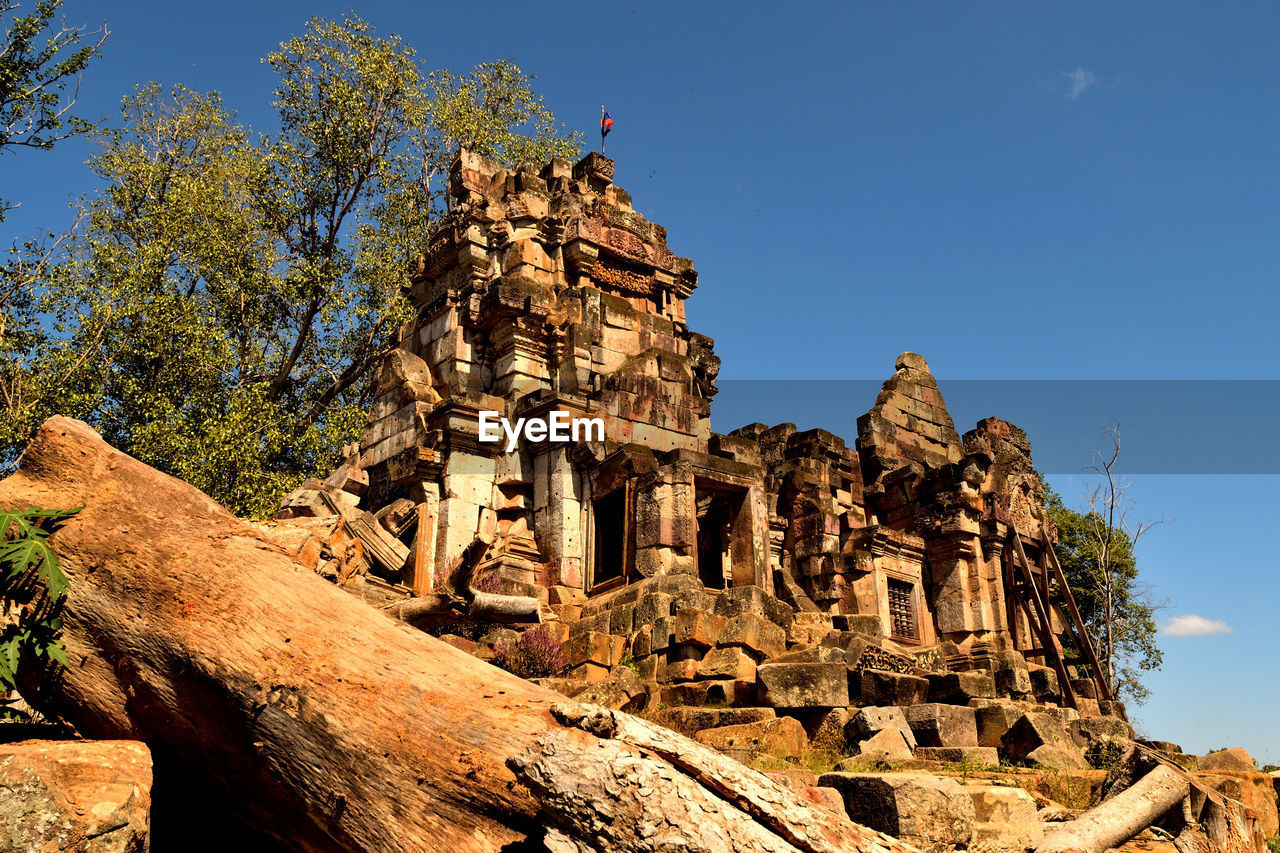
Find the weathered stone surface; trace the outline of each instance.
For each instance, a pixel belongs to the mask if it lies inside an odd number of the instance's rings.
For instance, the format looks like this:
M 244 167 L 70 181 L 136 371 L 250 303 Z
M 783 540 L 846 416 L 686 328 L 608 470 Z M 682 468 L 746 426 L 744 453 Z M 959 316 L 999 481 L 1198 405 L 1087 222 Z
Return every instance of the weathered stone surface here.
M 709 649 L 718 643 L 727 623 L 725 618 L 706 611 L 686 608 L 676 614 L 674 643 L 679 644 L 687 644 Z
M 703 730 L 696 733 L 695 740 L 716 749 L 745 764 L 750 764 L 763 755 L 787 759 L 799 760 L 803 755 L 808 743 L 807 735 L 798 720 L 786 716 L 752 723 Z
M 820 785 L 840 790 L 848 814 L 856 821 L 929 851 L 949 851 L 969 844 L 972 837 L 975 814 L 973 803 L 960 784 L 953 780 L 919 773 L 862 774 L 861 773 L 827 773 L 819 777 Z
M 1207 772 L 1200 770 L 1195 774 L 1197 780 L 1211 788 L 1246 805 L 1254 814 L 1264 837 L 1270 838 L 1280 832 L 1280 813 L 1277 808 L 1276 781 L 1272 776 L 1252 769 L 1247 770 L 1222 770 Z M 1231 758 L 1231 763 L 1240 764 L 1240 755 Z M 1224 750 L 1210 755 L 1219 755 L 1234 750 Z
M 846 728 L 846 742 L 856 744 L 867 739 L 884 730 L 895 730 L 901 733 L 910 751 L 915 749 L 917 745 L 914 734 L 910 726 L 903 708 L 895 706 L 886 707 L 867 707 L 859 709 L 852 716 Z
M 729 680 L 702 680 L 664 686 L 660 689 L 660 700 L 667 706 L 726 706 L 730 705 L 747 706 L 753 703 L 755 691 L 755 683 Z
M 810 737 L 811 743 L 824 748 L 843 749 L 847 746 L 845 739 L 845 730 L 851 718 L 854 709 L 843 707 L 835 707 L 805 714 L 799 717 Z M 799 716 L 799 711 L 792 714 Z
M 765 775 L 787 788 L 798 791 L 803 788 L 817 786 L 817 775 L 811 770 L 807 768 L 790 768 L 776 771 L 765 771 Z
M 1115 717 L 1104 716 L 1094 718 L 1075 720 L 1070 725 L 1070 730 L 1077 745 L 1083 748 L 1096 741 L 1105 739 L 1116 740 L 1133 740 L 1133 729 L 1127 722 Z
M 715 597 L 715 613 L 732 620 L 744 614 L 756 615 L 779 627 L 785 637 L 785 628 L 794 620 L 794 608 L 756 586 L 732 587 Z
M 150 751 L 144 744 L 133 741 L 27 741 L 0 745 L 0 850 L 39 853 L 58 851 L 92 851 L 96 853 L 144 853 L 149 847 L 152 771 Z
M 1033 761 L 1031 753 L 1043 746 L 1052 746 L 1067 759 L 1056 754 L 1042 753 L 1040 759 L 1045 766 L 1064 766 L 1060 762 L 1067 760 L 1070 766 L 1081 768 L 1087 766 L 1081 754 L 1061 721 L 1046 713 L 1024 713 L 1001 738 L 1002 751 L 1011 761 Z M 1055 764 L 1049 764 L 1050 758 Z
M 843 817 L 847 817 L 842 797 L 839 791 L 833 788 L 818 786 L 808 786 L 797 789 L 797 793 L 806 800 L 816 805 Z
M 589 686 L 573 697 L 579 701 L 601 706 L 609 709 L 635 713 L 644 709 L 648 696 L 644 684 L 637 673 L 628 666 L 615 666 L 607 677 Z
M 1004 668 L 996 670 L 994 678 L 996 692 L 998 696 L 1019 700 L 1031 699 L 1033 692 L 1033 688 L 1029 672 L 1024 668 Z
M 587 632 L 571 638 L 563 647 L 568 665 L 572 667 L 588 663 L 604 667 L 613 667 L 620 659 L 625 638 L 615 637 L 606 633 Z
M 975 814 L 973 845 L 975 849 L 995 851 L 1023 851 L 1033 847 L 1043 836 L 1046 830 L 1040 820 L 1034 799 L 1023 789 L 1009 786 L 971 784 L 964 787 L 974 806 Z
M 1038 702 L 1060 702 L 1062 693 L 1058 681 L 1057 674 L 1052 669 L 1044 668 L 1038 668 L 1029 671 L 1033 697 Z M 1094 698 L 1092 697 L 1078 697 L 1082 698 Z
M 772 708 L 755 708 L 749 707 L 731 708 L 679 707 L 669 707 L 661 712 L 661 722 L 678 731 L 692 733 L 706 729 L 753 723 L 776 718 L 776 711 Z
M 933 703 L 911 706 L 906 712 L 907 719 L 918 744 L 925 747 L 975 747 L 979 745 L 974 710 L 968 707 Z
M 991 699 L 995 697 L 994 679 L 991 673 L 984 671 L 933 673 L 926 676 L 929 683 L 928 702 L 961 705 L 968 705 L 972 699 Z
M 1210 753 L 1199 758 L 1197 769 L 1203 771 L 1235 771 L 1254 772 L 1258 769 L 1252 757 L 1244 748 L 1231 748 Z
M 849 702 L 847 683 L 847 672 L 843 663 L 767 663 L 759 666 L 756 672 L 761 704 L 779 708 L 802 708 L 826 706 L 847 706 Z
M 884 762 L 907 760 L 913 758 L 913 752 L 903 732 L 896 728 L 886 728 L 875 733 L 854 745 L 852 750 L 857 756 Z
M 739 647 L 714 648 L 707 653 L 698 664 L 697 672 L 698 678 L 732 679 L 749 682 L 755 680 L 757 667 L 755 660 Z
M 916 676 L 871 669 L 862 669 L 857 677 L 860 688 L 860 697 L 863 704 L 871 706 L 910 706 L 923 703 L 927 696 L 929 683 L 926 679 Z
M 968 746 L 927 747 L 923 746 L 915 749 L 913 756 L 920 759 L 955 763 L 968 763 L 988 766 L 999 765 L 998 751 L 991 747 Z
M 1059 770 L 1078 769 L 1084 769 L 1088 767 L 1087 763 L 1078 752 L 1053 744 L 1044 744 L 1028 752 L 1023 760 L 1030 766 Z
M 763 659 L 775 657 L 785 652 L 786 636 L 783 628 L 766 618 L 754 612 L 744 612 L 730 618 L 719 638 L 719 644 L 723 646 L 736 646 L 744 648 Z

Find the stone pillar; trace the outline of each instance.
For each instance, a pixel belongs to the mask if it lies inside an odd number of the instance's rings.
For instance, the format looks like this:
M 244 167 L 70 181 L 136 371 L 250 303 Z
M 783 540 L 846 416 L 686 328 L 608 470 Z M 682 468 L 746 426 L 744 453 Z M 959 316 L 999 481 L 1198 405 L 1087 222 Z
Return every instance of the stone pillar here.
M 436 556 L 438 529 L 438 521 L 440 510 L 440 488 L 437 482 L 420 483 L 416 490 L 420 489 L 422 493 L 418 496 L 417 517 L 417 529 L 412 560 L 413 570 L 412 587 L 415 597 L 432 593 L 438 586 Z
M 582 479 L 569 456 L 568 444 L 549 445 L 534 457 L 534 522 L 536 539 L 553 573 L 558 569 L 559 575 L 558 584 L 582 589 L 585 583 L 586 537 L 583 530 L 583 495 Z

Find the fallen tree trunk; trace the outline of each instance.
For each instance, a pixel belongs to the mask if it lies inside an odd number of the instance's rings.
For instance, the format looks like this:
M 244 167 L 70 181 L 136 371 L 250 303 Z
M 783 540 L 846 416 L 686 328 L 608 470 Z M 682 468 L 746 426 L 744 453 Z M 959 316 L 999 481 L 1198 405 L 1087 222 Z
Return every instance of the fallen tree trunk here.
M 71 583 L 62 613 L 69 664 L 44 683 L 38 702 L 61 713 L 89 737 L 139 739 L 178 762 L 181 773 L 166 782 L 157 763 L 157 789 L 185 775 L 221 795 L 232 814 L 297 851 L 497 850 L 514 842 L 543 840 L 553 849 L 664 849 L 651 833 L 674 801 L 698 804 L 686 812 L 699 826 L 735 827 L 707 841 L 705 850 L 897 853 L 909 847 L 834 815 L 821 817 L 822 831 L 811 841 L 767 811 L 807 815 L 813 807 L 763 775 L 734 764 L 730 774 L 718 753 L 642 721 L 616 715 L 617 741 L 598 724 L 590 734 L 576 721 L 593 719 L 591 710 L 558 710 L 564 697 L 510 675 L 370 608 L 315 575 L 197 490 L 112 449 L 82 423 L 54 417 L 44 425 L 24 456 L 20 472 L 0 483 L 0 507 L 84 507 L 49 538 Z M 594 744 L 577 758 L 584 781 L 615 774 L 609 756 L 634 755 L 648 763 L 647 785 L 610 793 L 596 822 L 585 818 L 597 805 L 586 799 L 572 807 L 581 820 L 567 820 L 561 794 L 539 801 L 538 759 L 559 742 Z M 597 834 L 605 813 L 613 820 L 606 839 Z
M 1130 787 L 1071 822 L 1048 834 L 1035 849 L 1037 853 L 1099 853 L 1118 846 L 1153 824 L 1163 815 L 1190 796 L 1191 785 L 1183 776 L 1161 764 Z

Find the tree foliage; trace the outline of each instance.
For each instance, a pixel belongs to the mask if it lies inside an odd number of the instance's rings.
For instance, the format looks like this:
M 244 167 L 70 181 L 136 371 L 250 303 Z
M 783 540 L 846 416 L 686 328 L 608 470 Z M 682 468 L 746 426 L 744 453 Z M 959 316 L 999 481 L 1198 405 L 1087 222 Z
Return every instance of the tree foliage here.
M 4 31 L 4 40 L 0 47 L 0 154 L 20 148 L 50 149 L 58 141 L 90 129 L 90 124 L 70 114 L 76 102 L 80 74 L 99 52 L 108 34 L 105 26 L 95 31 L 63 25 L 54 30 L 54 20 L 62 0 L 39 0 L 30 15 L 19 15 L 20 4 L 0 1 L 0 24 Z M 0 222 L 11 205 L 0 198 Z
M 1130 521 L 1131 503 L 1115 470 L 1120 453 L 1118 430 L 1107 430 L 1114 445 L 1104 453 L 1096 452 L 1094 469 L 1100 480 L 1087 490 L 1084 510 L 1073 510 L 1045 483 L 1048 513 L 1058 532 L 1055 550 L 1099 660 L 1101 673 L 1117 696 L 1135 704 L 1143 704 L 1151 693 L 1143 682 L 1144 674 L 1159 669 L 1164 659 L 1158 645 L 1156 615 L 1166 604 L 1154 597 L 1151 587 L 1140 576 L 1135 548 L 1141 536 L 1151 528 L 1151 524 Z
M 379 38 L 368 23 L 355 16 L 336 22 L 313 18 L 302 35 L 285 42 L 265 60 L 277 73 L 278 132 L 254 133 L 214 94 L 148 84 L 124 99 L 121 128 L 95 134 L 101 147 L 90 163 L 103 188 L 82 202 L 83 226 L 51 259 L 19 251 L 23 266 L 42 286 L 36 339 L 8 344 L 23 360 L 6 385 L 26 384 L 2 455 L 10 458 L 42 418 L 54 411 L 84 417 L 128 453 L 192 483 L 237 512 L 259 515 L 272 511 L 285 491 L 334 462 L 342 446 L 359 438 L 371 390 L 366 379 L 411 313 L 401 292 L 444 207 L 439 175 L 458 144 L 473 145 L 503 162 L 573 153 L 579 136 L 562 132 L 530 89 L 530 78 L 509 62 L 488 63 L 457 85 L 440 87 L 448 72 L 424 73 L 413 51 L 396 37 Z M 469 100 L 494 112 L 482 122 L 462 106 Z

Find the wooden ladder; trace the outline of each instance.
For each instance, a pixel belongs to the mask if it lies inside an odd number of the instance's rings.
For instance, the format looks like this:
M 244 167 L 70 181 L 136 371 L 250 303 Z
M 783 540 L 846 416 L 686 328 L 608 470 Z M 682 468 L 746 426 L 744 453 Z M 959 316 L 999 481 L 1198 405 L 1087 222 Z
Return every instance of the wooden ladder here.
M 1046 537 L 1041 562 L 1045 564 L 1033 566 L 1028 559 L 1017 527 L 1010 523 L 1010 538 L 1012 546 L 1005 549 L 1005 595 L 1012 604 L 1012 613 L 1024 612 L 1041 648 L 1022 650 L 1025 656 L 1044 656 L 1054 667 L 1066 705 L 1078 710 L 1078 699 L 1067 672 L 1067 666 L 1087 664 L 1099 699 L 1114 700 L 1111 689 L 1102 676 L 1094 648 L 1051 542 Z M 1065 634 L 1077 653 L 1070 658 L 1066 655 L 1057 634 L 1052 630 L 1050 572 L 1051 568 L 1061 596 L 1066 603 L 1069 620 Z

